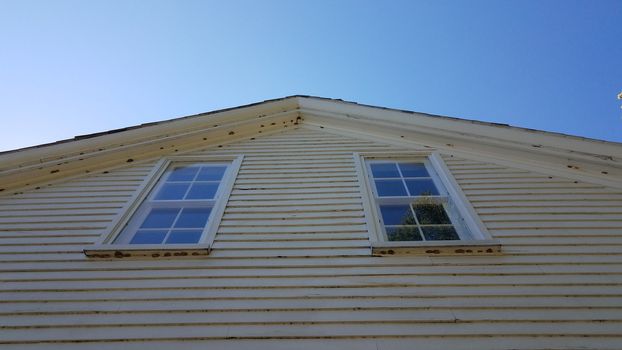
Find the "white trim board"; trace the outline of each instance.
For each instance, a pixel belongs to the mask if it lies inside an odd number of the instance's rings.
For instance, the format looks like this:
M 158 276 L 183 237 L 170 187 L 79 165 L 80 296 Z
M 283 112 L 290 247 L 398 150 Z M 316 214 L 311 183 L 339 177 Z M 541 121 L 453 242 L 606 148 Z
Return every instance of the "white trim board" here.
M 591 164 L 584 160 L 570 160 L 566 157 L 557 156 L 504 147 L 500 145 L 489 145 L 471 140 L 466 140 L 450 136 L 431 135 L 415 131 L 407 131 L 398 127 L 388 128 L 380 126 L 371 127 L 363 122 L 340 121 L 321 117 L 305 115 L 303 119 L 303 126 L 360 139 L 378 142 L 402 148 L 406 150 L 421 150 L 422 146 L 437 149 L 443 153 L 469 159 L 527 170 L 547 175 L 566 178 L 616 188 L 622 188 L 622 169 L 609 166 Z M 601 174 L 604 170 L 608 174 Z
M 38 166 L 35 170 L 24 168 L 16 168 L 7 173 L 0 172 L 0 183 L 5 191 L 0 191 L 0 196 L 35 188 L 43 185 L 53 184 L 98 173 L 102 171 L 118 169 L 138 164 L 155 161 L 162 157 L 188 153 L 219 146 L 247 140 L 254 137 L 260 137 L 280 133 L 296 127 L 298 123 L 298 113 L 285 114 L 276 119 L 266 117 L 260 121 L 251 120 L 250 124 L 238 125 L 241 129 L 230 135 L 232 128 L 219 129 L 219 135 L 209 136 L 213 134 L 197 134 L 191 139 L 187 139 L 183 142 L 171 143 L 170 139 L 154 140 L 138 145 L 128 145 L 123 148 L 102 150 L 98 155 L 88 158 L 67 158 L 64 162 Z M 178 135 L 174 139 L 184 138 Z
M 418 128 L 434 129 L 453 133 L 495 139 L 503 142 L 516 144 L 539 145 L 554 148 L 572 153 L 588 156 L 597 155 L 597 160 L 611 156 L 618 156 L 618 159 L 609 159 L 619 164 L 622 164 L 622 144 L 567 135 L 504 125 L 449 117 L 430 115 L 422 113 L 402 111 L 386 108 L 362 105 L 354 103 L 333 101 L 320 98 L 307 98 L 299 97 L 298 102 L 301 113 L 308 115 L 321 115 L 327 113 L 334 117 L 355 120 L 360 122 L 369 121 L 376 121 L 398 126 L 414 126 Z

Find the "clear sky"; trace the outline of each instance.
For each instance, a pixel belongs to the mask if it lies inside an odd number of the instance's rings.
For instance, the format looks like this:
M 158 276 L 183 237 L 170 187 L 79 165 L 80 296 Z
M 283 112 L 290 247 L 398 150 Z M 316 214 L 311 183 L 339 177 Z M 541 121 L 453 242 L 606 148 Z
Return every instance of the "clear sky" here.
M 622 142 L 622 102 L 615 97 L 622 89 L 622 0 L 614 1 L 517 1 L 415 1 L 318 1 L 129 1 L 0 0 L 0 150 L 29 146 L 80 135 L 297 94 L 316 95 L 374 105 L 467 118 Z

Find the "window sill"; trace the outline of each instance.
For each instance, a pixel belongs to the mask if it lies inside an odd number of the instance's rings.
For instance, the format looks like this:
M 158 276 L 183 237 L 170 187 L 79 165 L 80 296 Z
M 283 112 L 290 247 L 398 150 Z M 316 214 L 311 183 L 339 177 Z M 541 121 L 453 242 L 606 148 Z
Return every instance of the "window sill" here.
M 208 244 L 177 244 L 168 246 L 158 245 L 95 245 L 83 250 L 84 254 L 89 258 L 98 259 L 120 259 L 143 258 L 190 258 L 203 257 L 209 255 L 210 247 Z
M 371 245 L 372 251 L 372 255 L 377 256 L 410 255 L 497 255 L 501 254 L 501 243 L 497 240 L 492 239 L 490 240 L 457 241 L 432 241 L 422 242 L 402 241 L 380 242 L 373 242 Z

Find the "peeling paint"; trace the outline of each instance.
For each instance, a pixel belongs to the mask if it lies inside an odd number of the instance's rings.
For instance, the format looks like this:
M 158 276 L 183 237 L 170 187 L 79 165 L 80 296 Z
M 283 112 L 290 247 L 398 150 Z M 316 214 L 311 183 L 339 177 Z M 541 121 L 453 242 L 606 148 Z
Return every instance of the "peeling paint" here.
M 595 157 L 600 159 L 605 160 L 614 161 L 614 158 L 612 156 L 602 155 L 595 155 Z

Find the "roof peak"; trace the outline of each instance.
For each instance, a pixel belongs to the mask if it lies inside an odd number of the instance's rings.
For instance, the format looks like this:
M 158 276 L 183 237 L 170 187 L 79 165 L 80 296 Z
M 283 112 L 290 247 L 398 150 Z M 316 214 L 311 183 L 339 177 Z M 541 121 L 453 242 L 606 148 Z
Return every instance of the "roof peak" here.
M 366 108 L 370 108 L 410 114 L 415 114 L 421 116 L 436 118 L 440 118 L 489 126 L 493 127 L 510 128 L 515 130 L 574 139 L 591 142 L 595 142 L 622 146 L 621 142 L 610 141 L 557 132 L 536 129 L 517 126 L 503 123 L 489 122 L 473 119 L 463 118 L 395 108 L 372 105 L 342 99 L 302 94 L 296 94 L 283 97 L 260 101 L 238 106 L 230 107 L 158 121 L 143 123 L 136 125 L 103 131 L 89 134 L 77 135 L 72 138 L 64 139 L 48 143 L 41 144 L 5 151 L 0 151 L 0 155 L 33 149 L 102 136 L 167 123 L 173 122 L 184 119 L 200 117 L 238 109 L 256 106 L 264 104 L 296 99 L 308 99 L 335 103 L 339 103 Z

